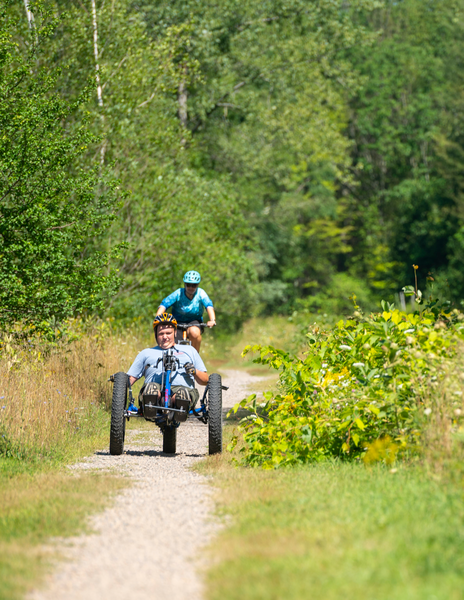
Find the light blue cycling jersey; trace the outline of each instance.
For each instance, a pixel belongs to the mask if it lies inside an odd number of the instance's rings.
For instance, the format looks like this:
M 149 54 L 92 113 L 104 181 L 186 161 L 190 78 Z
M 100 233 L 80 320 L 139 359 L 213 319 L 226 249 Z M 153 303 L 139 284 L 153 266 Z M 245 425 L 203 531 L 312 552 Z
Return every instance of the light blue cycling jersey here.
M 158 360 L 162 358 L 164 351 L 159 346 L 143 349 L 137 356 L 127 374 L 138 379 L 145 376 L 145 383 L 154 382 L 162 385 L 162 374 L 163 368 L 161 360 L 157 365 Z M 186 386 L 190 388 L 194 388 L 194 379 L 185 370 L 184 365 L 190 361 L 198 371 L 206 372 L 206 368 L 198 352 L 192 346 L 182 345 L 174 345 L 174 355 L 179 361 L 180 367 L 175 370 L 171 379 L 172 385 L 179 385 Z
M 201 322 L 204 309 L 208 307 L 213 307 L 213 303 L 202 288 L 197 289 L 192 299 L 190 300 L 185 293 L 184 288 L 180 288 L 165 298 L 165 299 L 159 304 L 167 309 L 171 307 L 173 316 L 175 317 L 178 323 L 187 323 L 196 320 Z

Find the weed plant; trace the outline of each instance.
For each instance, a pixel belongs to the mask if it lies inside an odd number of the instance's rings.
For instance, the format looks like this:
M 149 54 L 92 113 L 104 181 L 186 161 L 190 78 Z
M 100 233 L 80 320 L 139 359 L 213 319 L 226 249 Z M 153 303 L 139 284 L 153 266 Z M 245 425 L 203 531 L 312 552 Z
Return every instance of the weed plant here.
M 464 314 L 430 301 L 426 306 L 411 313 L 403 313 L 383 303 L 383 311 L 366 316 L 356 310 L 352 318 L 340 321 L 333 329 L 323 330 L 316 326 L 307 331 L 307 349 L 302 358 L 269 345 L 246 346 L 244 353 L 258 352 L 255 362 L 268 365 L 280 371 L 280 394 L 265 393 L 266 401 L 258 405 L 254 394 L 233 409 L 245 408 L 251 413 L 239 425 L 245 442 L 243 450 L 245 464 L 271 467 L 324 460 L 330 457 L 392 463 L 398 452 L 414 452 L 422 447 L 443 457 L 440 446 L 446 446 L 449 454 L 457 448 L 462 452 L 464 416 L 461 369 L 464 344 Z

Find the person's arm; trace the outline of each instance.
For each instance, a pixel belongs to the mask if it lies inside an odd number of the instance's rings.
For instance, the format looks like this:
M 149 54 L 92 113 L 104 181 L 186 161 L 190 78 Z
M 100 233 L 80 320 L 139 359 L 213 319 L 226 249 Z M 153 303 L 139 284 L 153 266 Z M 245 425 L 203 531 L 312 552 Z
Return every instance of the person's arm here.
M 132 386 L 138 379 L 142 377 L 143 373 L 145 351 L 141 351 L 137 356 L 127 373 L 129 378 L 129 384 Z
M 212 327 L 216 325 L 216 320 L 214 308 L 211 306 L 206 307 L 209 319 L 207 323 L 207 326 L 211 328 Z
M 192 346 L 189 351 L 193 354 L 190 355 L 192 361 L 187 362 L 184 366 L 185 370 L 189 375 L 194 377 L 197 383 L 201 385 L 205 385 L 208 383 L 209 377 L 204 364 L 200 356 L 196 350 Z
M 208 383 L 209 377 L 207 372 L 200 371 L 196 370 L 194 376 L 197 383 L 204 386 Z
M 181 289 L 179 288 L 161 301 L 157 311 L 156 316 L 158 316 L 162 314 L 176 302 L 179 300 L 180 296 Z
M 201 300 L 203 305 L 207 312 L 209 320 L 208 319 L 207 326 L 212 328 L 216 323 L 216 319 L 213 304 L 206 292 L 202 288 L 201 293 Z
M 197 383 L 204 386 L 208 383 L 209 377 L 206 371 L 200 370 L 195 367 L 194 363 L 190 362 L 186 362 L 184 366 L 186 373 L 192 377 L 193 376 Z M 205 364 L 201 363 L 201 369 L 205 369 L 204 365 Z

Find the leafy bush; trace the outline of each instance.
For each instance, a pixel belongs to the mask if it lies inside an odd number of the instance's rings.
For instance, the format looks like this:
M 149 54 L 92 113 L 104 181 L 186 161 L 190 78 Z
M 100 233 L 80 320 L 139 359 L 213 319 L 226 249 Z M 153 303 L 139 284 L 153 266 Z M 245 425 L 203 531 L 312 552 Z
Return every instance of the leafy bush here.
M 35 4 L 35 25 L 24 42 L 15 38 L 23 21 L 8 10 L 11 2 L 0 0 L 0 128 L 2 132 L 0 140 L 0 328 L 11 331 L 11 325 L 18 321 L 36 324 L 53 318 L 61 320 L 85 312 L 103 308 L 105 296 L 120 287 L 117 272 L 108 269 L 108 262 L 114 251 L 95 251 L 95 243 L 114 218 L 119 199 L 118 182 L 106 175 L 99 164 L 93 163 L 93 168 L 78 168 L 84 155 L 96 141 L 81 113 L 90 91 L 83 92 L 71 102 L 55 90 L 61 72 L 47 54 L 56 25 L 53 15 L 41 5 Z
M 372 297 L 367 284 L 361 280 L 346 273 L 335 273 L 326 287 L 320 288 L 318 286 L 313 288 L 314 294 L 303 298 L 295 300 L 295 307 L 298 312 L 315 312 L 319 310 L 326 313 L 331 313 L 339 316 L 351 314 L 352 308 L 352 303 L 350 299 L 354 293 L 360 305 L 364 308 L 369 310 L 374 308 Z
M 280 370 L 280 394 L 265 393 L 265 402 L 258 404 L 255 394 L 233 407 L 234 412 L 245 407 L 251 414 L 241 421 L 239 428 L 244 435 L 244 463 L 270 468 L 282 465 L 318 461 L 333 456 L 351 459 L 363 456 L 368 462 L 376 454 L 391 461 L 399 451 L 419 446 L 423 427 L 431 411 L 428 390 L 444 377 L 443 364 L 454 357 L 463 339 L 464 315 L 436 302 L 431 302 L 422 309 L 409 314 L 395 310 L 393 305 L 382 304 L 383 311 L 366 317 L 357 310 L 349 320 L 339 322 L 333 329 L 324 332 L 315 325 L 307 334 L 308 348 L 302 358 L 269 346 L 247 346 L 243 353 L 254 352 L 260 353 L 254 361 Z M 459 425 L 460 410 L 454 416 L 454 426 Z M 382 452 L 376 452 L 381 445 Z

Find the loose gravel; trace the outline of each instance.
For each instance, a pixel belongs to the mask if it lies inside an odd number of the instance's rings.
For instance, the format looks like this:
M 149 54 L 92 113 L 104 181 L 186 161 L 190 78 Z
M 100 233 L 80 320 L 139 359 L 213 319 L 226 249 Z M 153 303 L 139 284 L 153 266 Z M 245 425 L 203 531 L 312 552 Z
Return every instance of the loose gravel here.
M 71 467 L 77 469 L 109 470 L 132 478 L 133 484 L 117 495 L 113 506 L 90 519 L 92 534 L 59 541 L 59 552 L 65 559 L 47 579 L 43 588 L 34 590 L 28 595 L 30 600 L 201 600 L 203 596 L 202 580 L 199 571 L 206 565 L 201 553 L 221 524 L 213 517 L 214 507 L 211 489 L 206 478 L 192 471 L 191 466 L 207 454 L 207 426 L 197 420 L 180 425 L 177 436 L 177 455 L 167 455 L 162 453 L 162 437 L 155 425 L 151 432 L 134 430 L 127 432 L 124 455 L 112 457 L 106 449 Z M 261 378 L 239 371 L 226 371 L 222 382 L 230 388 L 222 394 L 224 411 L 245 397 Z

